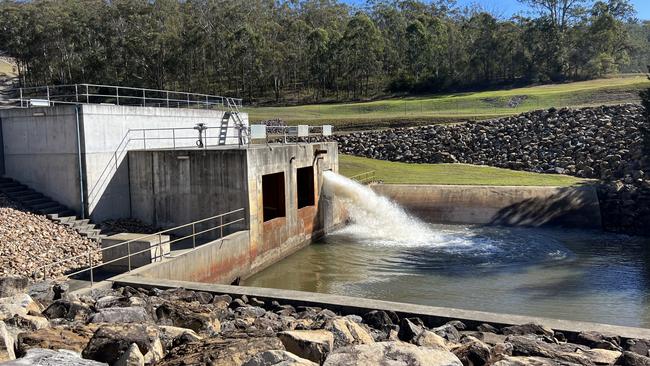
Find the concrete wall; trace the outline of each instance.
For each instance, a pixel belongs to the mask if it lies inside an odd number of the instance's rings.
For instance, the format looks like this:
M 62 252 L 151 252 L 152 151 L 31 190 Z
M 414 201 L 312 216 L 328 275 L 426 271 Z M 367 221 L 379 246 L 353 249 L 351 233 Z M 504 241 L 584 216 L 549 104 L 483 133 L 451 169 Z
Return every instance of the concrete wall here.
M 49 108 L 17 109 L 0 110 L 0 117 L 2 121 L 2 137 L 4 153 L 5 174 L 54 199 L 74 210 L 80 212 L 80 194 L 77 131 L 75 106 L 58 106 Z
M 248 246 L 249 242 L 248 231 L 240 231 L 224 238 L 201 246 L 195 250 L 181 254 L 177 257 L 143 267 L 131 272 L 135 275 L 147 278 L 177 280 L 229 284 L 239 277 L 246 277 L 250 272 L 250 266 Z
M 201 122 L 214 129 L 206 131 L 208 144 L 216 144 L 223 112 L 214 110 L 121 106 L 92 104 L 79 105 L 79 131 L 81 147 L 85 210 L 95 222 L 99 222 L 109 218 L 130 217 L 128 162 L 126 158 L 128 150 L 148 148 L 164 148 L 188 146 L 194 147 L 198 133 L 191 128 Z M 60 105 L 55 107 L 24 109 L 9 109 L 0 111 L 5 169 L 5 174 L 45 194 L 80 213 L 81 209 L 76 105 Z M 229 136 L 227 143 L 238 143 L 234 126 L 234 118 L 229 121 Z M 248 124 L 248 116 L 242 112 L 243 123 Z M 169 129 L 165 130 L 141 132 L 141 129 Z M 188 128 L 171 132 L 171 128 Z M 176 137 L 176 144 L 171 137 Z
M 578 187 L 520 187 L 474 186 L 412 185 L 394 185 L 380 184 L 371 186 L 376 192 L 392 199 L 427 222 L 459 224 L 485 224 L 527 226 L 558 226 L 588 228 L 601 228 L 601 221 L 599 205 L 596 189 L 590 186 Z
M 229 283 L 234 277 L 247 277 L 311 243 L 313 238 L 323 235 L 329 229 L 337 226 L 345 220 L 342 209 L 335 200 L 323 196 L 321 192 L 323 170 L 338 171 L 338 152 L 336 142 L 323 144 L 253 145 L 244 149 L 233 148 L 229 149 L 139 151 L 129 151 L 132 216 L 156 226 L 172 227 L 213 215 L 244 207 L 246 219 L 245 227 L 236 226 L 235 230 L 247 229 L 246 244 L 226 242 L 218 248 L 209 249 L 201 247 L 201 252 L 218 253 L 220 257 L 218 263 L 188 261 L 188 266 L 193 266 L 191 278 L 182 277 L 187 280 L 203 281 L 201 273 L 210 273 L 208 280 Z M 283 187 L 285 199 L 285 216 L 264 221 L 263 175 L 283 172 L 285 179 Z M 314 174 L 314 205 L 298 208 L 297 168 L 312 167 Z M 164 278 L 180 279 L 171 273 Z M 185 263 L 180 258 L 172 260 L 177 263 Z
M 323 143 L 319 144 L 305 144 L 275 145 L 270 149 L 262 144 L 248 150 L 248 177 L 250 217 L 250 243 L 252 274 L 259 271 L 310 243 L 313 238 L 324 234 L 326 230 L 339 224 L 343 219 L 335 202 L 322 201 L 322 172 L 326 170 L 338 171 L 338 149 L 336 143 Z M 262 175 L 283 172 L 285 179 L 286 216 L 263 222 L 263 194 Z M 315 205 L 298 209 L 296 169 L 313 166 L 314 172 Z M 317 150 L 327 151 L 319 155 L 315 154 Z
M 198 123 L 204 123 L 209 127 L 219 127 L 224 112 L 213 110 L 118 106 L 90 104 L 82 106 L 83 134 L 85 148 L 84 159 L 87 177 L 86 183 L 88 195 L 87 204 L 92 217 L 96 222 L 109 218 L 129 217 L 129 171 L 126 158 L 128 150 L 179 147 L 194 147 L 198 134 L 192 128 Z M 216 128 L 205 131 L 210 144 L 216 144 L 220 129 Z M 227 143 L 237 143 L 234 129 L 230 129 Z M 169 129 L 165 130 L 143 132 L 142 129 Z M 247 114 L 241 114 L 246 124 L 248 120 Z M 234 127 L 234 120 L 231 118 L 229 127 Z M 187 130 L 171 130 L 171 128 L 187 128 Z
M 234 148 L 215 150 L 164 150 L 130 151 L 128 160 L 130 181 L 131 216 L 156 227 L 169 228 L 243 208 L 244 212 L 238 214 L 237 218 L 247 217 L 247 189 L 246 150 Z M 246 222 L 234 226 L 239 230 L 246 228 Z

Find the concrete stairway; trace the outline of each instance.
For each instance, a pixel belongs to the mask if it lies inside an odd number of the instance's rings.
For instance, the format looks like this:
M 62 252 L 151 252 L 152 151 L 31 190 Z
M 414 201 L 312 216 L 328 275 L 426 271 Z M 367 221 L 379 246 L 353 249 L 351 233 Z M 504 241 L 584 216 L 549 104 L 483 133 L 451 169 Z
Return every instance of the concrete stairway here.
M 79 219 L 74 211 L 50 198 L 11 178 L 5 177 L 0 177 L 0 191 L 33 213 L 45 215 L 51 220 L 59 224 L 67 226 L 77 231 L 80 235 L 99 242 L 102 237 L 99 229 L 87 219 Z

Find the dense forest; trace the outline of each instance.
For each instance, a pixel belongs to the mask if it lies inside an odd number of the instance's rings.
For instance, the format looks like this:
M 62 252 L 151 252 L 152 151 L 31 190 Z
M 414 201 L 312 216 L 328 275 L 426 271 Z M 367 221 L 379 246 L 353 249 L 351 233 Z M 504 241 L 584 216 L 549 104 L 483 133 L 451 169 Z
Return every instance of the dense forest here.
M 23 85 L 65 84 L 82 82 L 191 91 L 244 97 L 250 102 L 270 101 L 274 102 L 358 99 L 399 92 L 425 93 L 447 90 L 592 78 L 611 73 L 644 71 L 650 60 L 650 22 L 636 21 L 634 9 L 627 0 L 592 1 L 588 0 L 519 0 L 531 6 L 531 12 L 504 19 L 476 7 L 459 7 L 452 1 L 374 0 L 361 7 L 352 7 L 336 0 L 55 0 L 13 1 L 0 0 L 0 51 L 16 59 Z

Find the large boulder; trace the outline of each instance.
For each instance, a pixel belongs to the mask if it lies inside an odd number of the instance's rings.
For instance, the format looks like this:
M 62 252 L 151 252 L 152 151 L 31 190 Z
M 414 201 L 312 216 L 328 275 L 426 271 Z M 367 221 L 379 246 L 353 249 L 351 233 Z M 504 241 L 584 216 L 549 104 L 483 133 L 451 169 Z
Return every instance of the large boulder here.
M 30 332 L 25 332 L 18 335 L 18 348 L 19 354 L 24 354 L 31 349 L 50 349 L 54 350 L 63 349 L 81 353 L 86 347 L 94 332 L 93 328 L 87 327 L 55 327 L 53 328 L 45 328 Z
M 24 293 L 26 289 L 29 284 L 29 281 L 27 277 L 13 275 L 0 277 L 0 298 L 8 297 L 19 294 Z
M 334 336 L 334 346 L 337 347 L 347 346 L 353 344 L 366 344 L 375 342 L 372 336 L 364 327 L 346 318 L 335 318 L 329 320 L 326 324 L 324 329 L 330 331 Z
M 35 365 L 42 366 L 108 366 L 108 364 L 85 359 L 81 358 L 79 354 L 68 350 L 58 350 L 58 351 L 46 349 L 30 349 L 24 357 L 3 364 L 3 366 L 31 366 Z
M 159 337 L 159 332 L 157 328 L 149 326 L 137 324 L 106 324 L 98 328 L 82 353 L 83 357 L 111 364 L 115 363 L 124 353 L 128 351 L 132 344 L 136 344 L 146 359 L 154 360 L 162 358 L 163 354 L 162 346 Z
M 324 330 L 295 330 L 293 331 L 287 331 L 279 333 L 278 336 L 286 350 L 299 356 L 318 363 L 322 363 L 326 356 L 334 348 L 334 337 L 331 332 Z
M 218 313 L 210 308 L 205 306 L 195 306 L 190 303 L 174 302 L 166 302 L 155 309 L 156 322 L 161 325 L 169 325 L 177 327 L 186 328 L 190 329 L 198 333 L 204 333 L 212 335 L 219 333 L 221 329 Z
M 152 321 L 150 316 L 143 307 L 117 307 L 115 308 L 105 308 L 99 309 L 99 311 L 91 316 L 89 320 L 92 323 L 148 323 Z
M 145 358 L 142 354 L 137 344 L 133 343 L 126 352 L 123 353 L 120 357 L 112 366 L 145 366 Z
M 15 349 L 15 340 L 12 334 L 8 331 L 4 322 L 0 321 L 0 362 L 12 360 L 16 358 L 15 352 L 14 347 Z
M 223 338 L 219 336 L 208 338 L 195 342 L 186 343 L 172 349 L 162 361 L 156 364 L 158 366 L 171 366 L 202 365 L 207 364 L 215 366 L 240 366 L 254 356 L 261 352 L 272 350 L 285 350 L 280 340 L 271 334 L 264 334 L 260 336 L 242 336 L 238 338 Z
M 28 294 L 17 294 L 9 297 L 0 298 L 0 320 L 4 320 L 12 317 L 17 314 L 20 315 L 26 315 L 30 312 L 35 313 L 39 313 L 43 310 L 40 305 L 33 300 Z
M 265 351 L 257 354 L 242 365 L 245 366 L 317 366 L 318 364 L 303 358 L 301 358 L 289 352 L 280 350 L 273 350 L 271 351 Z
M 414 345 L 402 342 L 378 342 L 371 344 L 350 346 L 338 349 L 332 352 L 327 358 L 324 363 L 325 366 L 338 366 L 343 365 L 352 366 L 356 365 L 360 366 L 371 365 L 394 365 L 427 366 L 431 365 L 442 366 L 462 366 L 461 362 L 453 353 L 442 350 L 424 347 L 418 347 Z

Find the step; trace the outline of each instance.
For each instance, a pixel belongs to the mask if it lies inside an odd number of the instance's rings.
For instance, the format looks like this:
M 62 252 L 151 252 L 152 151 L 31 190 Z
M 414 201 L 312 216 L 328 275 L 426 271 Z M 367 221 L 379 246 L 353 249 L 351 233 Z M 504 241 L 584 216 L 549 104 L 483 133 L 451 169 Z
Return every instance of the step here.
M 77 218 L 76 216 L 72 215 L 51 214 L 50 215 L 49 213 L 48 218 L 57 223 L 62 225 L 66 223 L 75 221 Z
M 72 227 L 75 228 L 81 227 L 87 225 L 91 221 L 88 219 L 80 219 L 73 222 Z
M 21 184 L 17 185 L 11 186 L 4 188 L 5 187 L 0 187 L 0 191 L 1 191 L 8 194 L 13 193 L 25 191 L 27 191 L 30 189 L 26 186 Z
M 79 235 L 90 238 L 99 238 L 99 237 L 101 230 L 99 229 L 90 229 L 88 230 L 78 231 Z
M 20 186 L 25 186 L 15 181 L 8 181 L 6 182 L 0 182 L 0 190 L 3 190 L 7 188 L 15 187 Z
M 19 201 L 24 205 L 28 206 L 32 206 L 41 204 L 46 203 L 53 202 L 52 200 L 44 196 L 41 196 L 43 197 L 24 199 L 24 198 Z
M 26 205 L 29 207 L 33 210 L 38 210 L 52 208 L 61 206 L 62 207 L 59 203 L 51 200 L 47 200 L 44 202 L 39 203 L 32 205 Z
M 92 224 L 88 224 L 86 225 L 73 227 L 73 229 L 79 232 L 84 231 L 94 230 L 96 229 L 96 225 Z
M 42 215 L 55 214 L 59 214 L 68 210 L 70 210 L 68 208 L 64 206 L 58 205 L 59 206 L 49 208 L 45 208 L 36 210 L 33 210 L 37 213 Z
M 39 193 L 31 189 L 25 189 L 21 191 L 19 191 L 3 192 L 10 197 L 17 199 L 17 197 L 21 197 L 30 194 L 35 194 Z
M 42 198 L 46 197 L 44 195 L 40 193 L 36 193 L 32 191 L 33 192 L 29 192 L 19 195 L 17 195 L 9 196 L 13 199 L 22 203 L 23 202 L 36 199 Z

